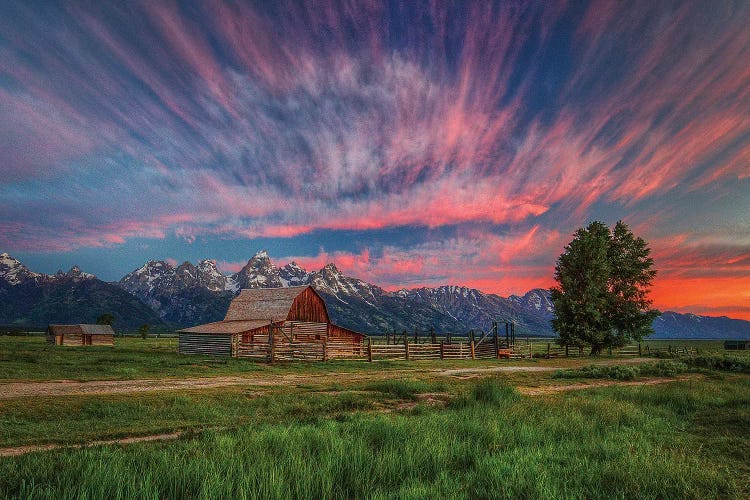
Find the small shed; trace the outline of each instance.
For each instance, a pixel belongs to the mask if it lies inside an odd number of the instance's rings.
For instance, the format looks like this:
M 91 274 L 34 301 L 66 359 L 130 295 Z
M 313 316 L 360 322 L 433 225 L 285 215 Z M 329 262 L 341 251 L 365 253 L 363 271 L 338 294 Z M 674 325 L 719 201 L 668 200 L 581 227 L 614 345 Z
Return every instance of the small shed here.
M 47 343 L 56 345 L 73 346 L 100 345 L 113 345 L 115 332 L 110 325 L 86 324 L 63 325 L 55 324 L 50 324 L 47 329 Z
M 724 350 L 750 350 L 750 340 L 726 340 L 724 343 Z
M 243 289 L 231 303 L 223 321 L 190 327 L 179 331 L 178 351 L 185 354 L 201 354 L 238 357 L 238 349 L 252 350 L 256 346 L 324 343 L 333 342 L 355 346 L 363 346 L 366 335 L 336 325 L 331 322 L 324 301 L 311 285 L 291 287 L 251 289 Z

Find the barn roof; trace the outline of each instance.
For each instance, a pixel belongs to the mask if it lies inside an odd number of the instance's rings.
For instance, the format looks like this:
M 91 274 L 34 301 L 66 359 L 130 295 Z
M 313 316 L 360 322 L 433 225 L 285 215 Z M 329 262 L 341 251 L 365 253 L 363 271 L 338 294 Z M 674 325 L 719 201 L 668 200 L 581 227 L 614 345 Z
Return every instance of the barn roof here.
M 110 325 L 84 324 L 65 325 L 50 324 L 47 329 L 54 335 L 76 334 L 99 335 L 114 335 L 115 333 Z
M 310 286 L 302 286 L 275 288 L 243 289 L 240 293 L 231 303 L 225 317 L 225 321 L 244 320 L 264 320 L 267 325 L 269 320 L 278 321 L 284 321 L 288 315 L 295 298 Z
M 232 334 L 245 332 L 260 327 L 269 325 L 269 320 L 236 320 L 232 321 L 222 321 L 200 325 L 180 330 L 178 332 L 187 333 L 216 334 Z

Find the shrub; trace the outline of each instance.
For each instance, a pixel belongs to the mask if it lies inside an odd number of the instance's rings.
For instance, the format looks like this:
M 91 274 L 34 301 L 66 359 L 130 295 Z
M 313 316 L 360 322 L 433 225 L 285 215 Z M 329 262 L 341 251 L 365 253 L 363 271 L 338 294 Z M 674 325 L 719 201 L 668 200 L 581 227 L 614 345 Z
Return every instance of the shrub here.
M 742 358 L 737 356 L 724 354 L 726 355 L 703 355 L 684 358 L 684 362 L 690 367 L 721 371 L 733 372 L 750 373 L 750 358 Z
M 653 353 L 653 357 L 659 358 L 662 359 L 675 359 L 680 357 L 680 355 L 675 351 L 657 351 Z
M 685 371 L 689 368 L 685 363 L 668 360 L 664 360 L 656 363 L 652 363 L 637 365 L 614 365 L 610 366 L 592 365 L 578 369 L 559 370 L 553 374 L 553 378 L 584 378 L 601 379 L 632 380 L 639 376 L 674 376 Z
M 688 368 L 687 364 L 679 361 L 663 360 L 658 362 L 641 365 L 638 367 L 641 375 L 644 376 L 666 376 L 671 377 L 686 372 Z

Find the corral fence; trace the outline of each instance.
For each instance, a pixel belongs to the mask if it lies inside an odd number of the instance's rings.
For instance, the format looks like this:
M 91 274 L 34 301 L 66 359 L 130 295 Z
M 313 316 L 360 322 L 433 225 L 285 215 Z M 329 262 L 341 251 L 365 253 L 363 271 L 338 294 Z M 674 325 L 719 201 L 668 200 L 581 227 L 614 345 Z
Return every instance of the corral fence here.
M 352 342 L 345 339 L 326 337 L 316 341 L 295 340 L 291 335 L 275 335 L 270 342 L 268 337 L 255 336 L 252 342 L 245 343 L 238 337 L 231 348 L 234 356 L 272 363 L 278 361 L 316 361 L 345 360 L 375 361 L 398 360 L 406 361 L 429 360 L 529 359 L 540 358 L 585 357 L 590 353 L 582 347 L 560 345 L 551 338 L 516 337 L 514 324 L 493 322 L 489 331 L 472 330 L 463 335 L 448 333 L 438 336 L 434 329 L 422 332 L 418 330 L 387 333 L 381 336 L 372 336 L 359 342 Z M 665 345 L 655 346 L 638 343 L 606 351 L 609 356 L 655 356 L 662 352 L 673 354 L 695 354 L 695 347 Z
M 386 343 L 382 337 L 371 337 L 360 343 L 350 343 L 341 341 L 284 343 L 271 345 L 267 343 L 244 344 L 240 341 L 235 348 L 237 357 L 267 362 L 286 361 L 320 361 L 343 360 L 375 361 L 462 360 L 501 359 L 530 359 L 587 357 L 589 353 L 588 349 L 559 345 L 549 338 L 516 338 L 514 343 L 508 344 L 504 340 L 484 337 L 484 340 L 471 340 L 465 337 L 458 339 L 454 336 L 451 340 L 440 339 L 435 342 L 428 341 L 414 342 L 410 339 Z M 603 354 L 616 357 L 650 357 L 662 354 L 677 355 L 693 355 L 699 352 L 694 346 L 668 345 L 655 347 L 642 343 L 637 343 L 618 348 L 605 350 Z

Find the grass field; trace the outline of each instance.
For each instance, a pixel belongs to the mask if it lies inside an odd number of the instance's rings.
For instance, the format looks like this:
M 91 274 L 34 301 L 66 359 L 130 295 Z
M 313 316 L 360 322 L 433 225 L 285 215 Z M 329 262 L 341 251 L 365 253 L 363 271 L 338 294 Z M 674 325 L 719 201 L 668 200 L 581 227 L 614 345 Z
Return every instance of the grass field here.
M 100 439 L 183 431 L 181 438 L 165 442 L 64 449 L 0 458 L 0 497 L 51 498 L 85 497 L 274 498 L 402 498 L 591 497 L 747 498 L 750 494 L 750 375 L 743 372 L 747 356 L 734 363 L 686 363 L 678 372 L 641 365 L 629 383 L 662 378 L 660 385 L 626 385 L 612 376 L 611 385 L 523 396 L 524 388 L 559 388 L 626 372 L 619 369 L 588 369 L 589 359 L 467 362 L 323 363 L 268 366 L 230 359 L 226 364 L 206 364 L 204 358 L 173 355 L 171 341 L 128 339 L 114 348 L 78 349 L 48 347 L 35 338 L 0 338 L 0 380 L 70 379 L 88 380 L 240 375 L 248 379 L 246 384 L 221 388 L 124 394 L 54 396 L 0 400 L 0 447 L 45 443 L 80 443 Z M 560 367 L 570 372 L 564 378 L 555 372 L 461 372 L 449 375 L 436 371 L 438 365 L 481 369 L 496 366 Z M 253 379 L 300 374 L 292 384 L 253 385 Z

